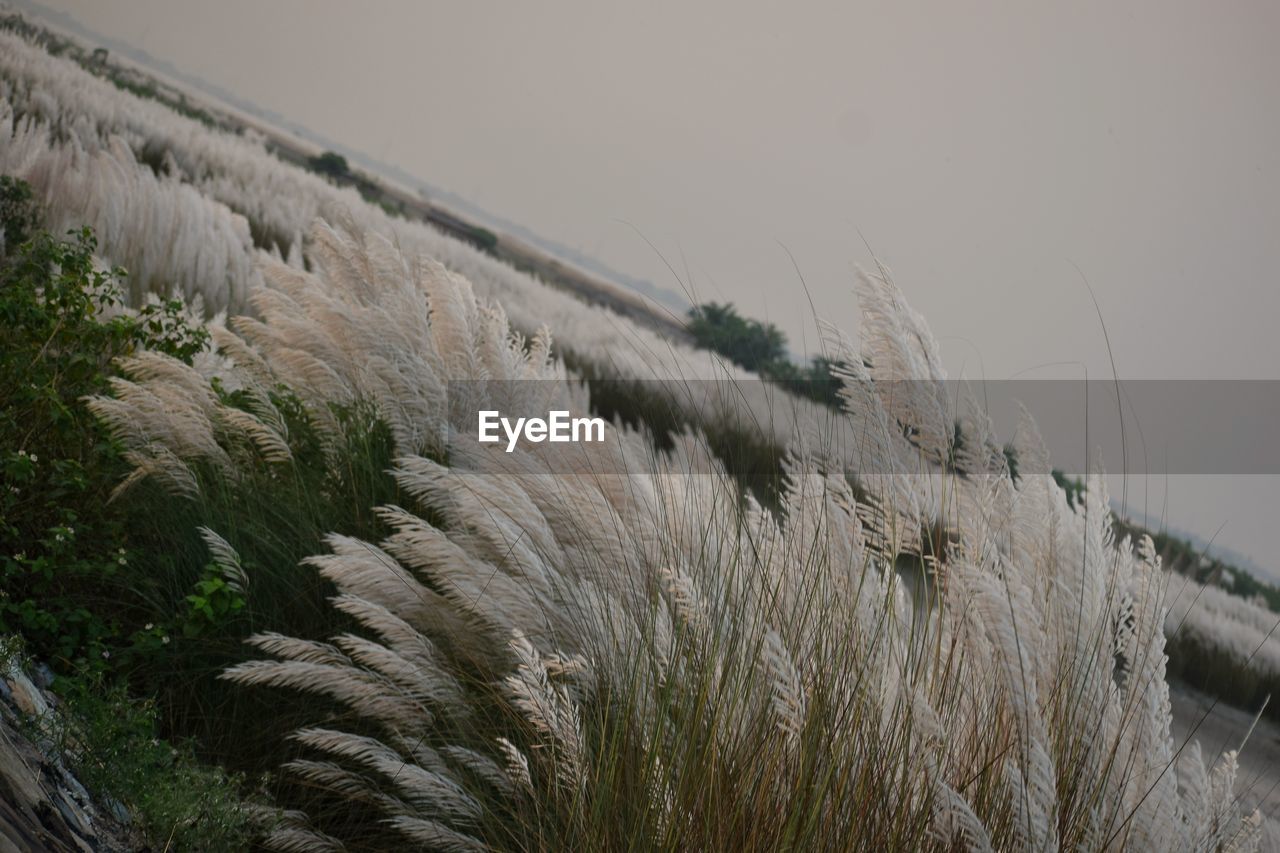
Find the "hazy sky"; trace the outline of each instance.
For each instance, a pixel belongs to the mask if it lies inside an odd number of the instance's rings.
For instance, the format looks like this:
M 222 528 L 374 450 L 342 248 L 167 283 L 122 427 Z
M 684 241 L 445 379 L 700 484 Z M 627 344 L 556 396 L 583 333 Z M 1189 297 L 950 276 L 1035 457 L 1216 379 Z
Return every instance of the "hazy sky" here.
M 1102 331 L 1078 266 L 1096 291 L 1121 375 L 1133 378 L 1280 378 L 1280 94 L 1280 3 L 1151 2 L 1046 4 L 856 3 L 755 5 L 738 2 L 550 3 L 116 2 L 50 1 L 87 26 L 138 47 L 335 140 L 401 167 L 492 212 L 670 289 L 683 288 L 632 226 L 654 242 L 700 299 L 728 300 L 785 328 L 796 351 L 815 350 L 811 313 L 783 244 L 794 254 L 820 314 L 852 330 L 857 321 L 851 271 L 871 261 L 863 236 L 940 338 L 951 374 L 1002 378 L 1051 362 L 1084 362 L 1095 379 L 1110 371 Z M 1266 561 L 1280 492 L 1273 478 L 1250 478 L 1217 492 L 1252 496 L 1222 501 L 1208 485 L 1172 499 L 1174 521 L 1206 536 L 1227 520 L 1222 539 Z M 1031 376 L 1081 376 L 1074 365 L 1038 369 Z

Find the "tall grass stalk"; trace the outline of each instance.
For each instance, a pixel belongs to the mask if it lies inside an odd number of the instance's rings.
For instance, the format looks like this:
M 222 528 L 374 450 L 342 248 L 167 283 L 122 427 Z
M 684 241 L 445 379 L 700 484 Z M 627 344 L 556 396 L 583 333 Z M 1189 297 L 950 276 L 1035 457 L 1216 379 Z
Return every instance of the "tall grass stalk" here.
M 218 332 L 219 358 L 200 369 L 256 401 L 241 432 L 257 452 L 232 452 L 239 438 L 219 433 L 219 405 L 191 392 L 198 370 L 153 364 L 94 406 L 138 459 L 138 476 L 184 490 L 194 463 L 235 481 L 244 467 L 271 466 L 280 426 L 260 389 L 291 387 L 335 461 L 350 431 L 335 412 L 364 406 L 389 427 L 398 504 L 378 508 L 379 538 L 335 534 L 306 564 L 338 590 L 331 604 L 355 626 L 327 640 L 262 631 L 250 642 L 269 657 L 236 665 L 226 675 L 235 684 L 315 695 L 326 710 L 292 736 L 284 815 L 266 836 L 275 849 L 378 849 L 401 840 L 444 849 L 821 848 L 1212 849 L 1256 844 L 1260 817 L 1241 813 L 1234 796 L 1234 753 L 1210 768 L 1172 742 L 1163 637 L 1165 577 L 1149 540 L 1115 542 L 1101 476 L 1074 507 L 1048 474 L 1010 477 L 1004 452 L 976 405 L 968 406 L 961 448 L 927 380 L 941 378 L 930 333 L 887 279 L 864 279 L 862 351 L 831 333 L 842 368 L 847 428 L 862 439 L 862 467 L 811 442 L 794 447 L 774 511 L 743 494 L 698 433 L 683 431 L 658 451 L 645 433 L 615 425 L 604 455 L 545 457 L 487 451 L 460 437 L 479 404 L 590 406 L 541 337 L 531 344 L 510 332 L 504 316 L 443 268 L 406 258 L 380 238 L 320 228 L 313 274 L 277 265 L 264 276 L 270 288 L 254 296 L 259 316 Z M 1029 471 L 1052 470 L 1029 419 L 1014 442 Z M 460 407 L 439 396 L 448 380 L 538 380 L 490 383 Z M 149 399 L 182 399 L 194 406 L 147 406 Z

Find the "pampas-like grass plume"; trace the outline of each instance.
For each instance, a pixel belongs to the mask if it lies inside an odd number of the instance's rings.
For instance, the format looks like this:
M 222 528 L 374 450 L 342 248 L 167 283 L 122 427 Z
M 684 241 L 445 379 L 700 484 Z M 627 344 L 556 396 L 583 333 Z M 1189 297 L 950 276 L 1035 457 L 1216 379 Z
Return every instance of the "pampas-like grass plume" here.
M 962 400 L 963 446 L 957 447 L 935 341 L 885 273 L 860 277 L 861 346 L 827 328 L 844 406 L 838 419 L 807 401 L 777 400 L 734 367 L 555 290 L 419 223 L 390 217 L 357 195 L 276 159 L 257 138 L 216 131 L 122 91 L 6 32 L 0 36 L 0 170 L 30 181 L 54 228 L 92 224 L 108 261 L 128 267 L 134 305 L 155 293 L 204 302 L 217 352 L 188 365 L 145 351 L 125 361 L 110 394 L 89 401 L 134 468 L 116 494 L 147 479 L 186 499 L 210 482 L 293 464 L 285 401 L 298 404 L 337 464 L 357 411 L 387 426 L 401 505 L 376 509 L 387 535 L 375 542 L 334 534 L 305 565 L 335 585 L 334 609 L 347 626 L 327 641 L 260 632 L 250 642 L 263 657 L 227 671 L 229 682 L 294 692 L 322 701 L 281 771 L 316 798 L 272 817 L 262 843 L 278 851 L 387 848 L 474 849 L 1255 849 L 1262 824 L 1238 804 L 1234 752 L 1206 768 L 1197 744 L 1180 751 L 1170 735 L 1163 634 L 1167 619 L 1187 624 L 1236 653 L 1272 654 L 1248 609 L 1195 591 L 1234 626 L 1218 632 L 1168 597 L 1169 582 L 1149 542 L 1116 541 L 1102 478 L 1073 506 L 1048 475 L 1047 452 L 1028 419 L 1014 442 L 1027 471 L 1015 479 L 978 404 Z M 663 379 L 695 425 L 659 453 L 646 434 L 615 424 L 591 457 L 489 453 L 457 438 L 477 409 L 590 411 L 590 399 L 556 356 L 548 328 L 557 330 L 557 350 L 615 380 Z M 764 510 L 721 466 L 698 430 L 739 429 L 792 449 L 778 508 Z M 216 565 L 244 591 L 254 585 L 226 540 L 204 531 Z M 923 530 L 941 530 L 948 547 L 930 548 Z M 711 379 L 696 395 L 679 383 Z
M 267 276 L 285 296 L 258 299 L 260 318 L 244 326 L 245 374 L 264 370 L 306 389 L 311 407 L 367 402 L 398 426 L 396 480 L 416 506 L 380 510 L 391 533 L 379 544 L 332 536 L 329 553 L 308 561 L 341 590 L 333 606 L 360 621 L 370 636 L 345 634 L 326 644 L 261 634 L 253 643 L 276 660 L 243 663 L 226 674 L 232 681 L 320 694 L 347 708 L 358 727 L 301 730 L 296 743 L 321 758 L 297 758 L 282 769 L 357 811 L 380 816 L 382 830 L 433 848 L 618 844 L 638 832 L 655 845 L 771 849 L 790 836 L 838 848 L 873 843 L 990 849 L 1199 849 L 1255 844 L 1258 819 L 1237 810 L 1232 756 L 1210 770 L 1175 758 L 1163 666 L 1164 577 L 1149 541 L 1114 543 L 1103 480 L 1094 477 L 1081 507 L 1072 507 L 1047 475 L 1010 476 L 1001 454 L 970 451 L 967 474 L 866 477 L 855 496 L 847 459 L 809 449 L 791 459 L 781 513 L 767 512 L 741 496 L 726 471 L 688 474 L 701 443 L 695 434 L 660 454 L 622 427 L 590 472 L 541 471 L 533 458 L 484 454 L 454 440 L 436 390 L 452 376 L 541 377 L 575 406 L 586 402 L 553 362 L 532 363 L 459 279 L 397 259 L 392 248 L 329 232 L 316 238 L 345 260 L 325 260 L 305 286 Z M 859 429 L 914 417 L 898 396 L 884 408 L 875 391 L 889 380 L 874 359 L 917 366 L 933 364 L 923 328 L 883 280 L 875 284 L 880 334 L 897 336 L 864 352 L 874 371 L 846 396 Z M 902 529 L 929 513 L 949 532 L 948 552 L 930 558 L 930 601 L 920 611 L 895 566 L 919 544 Z M 925 426 L 910 447 L 886 440 L 901 463 L 929 467 L 938 453 Z M 1016 440 L 1028 459 L 1045 453 L 1028 421 Z M 400 359 L 403 382 L 393 388 L 376 357 Z M 342 825 L 315 813 L 311 825 L 340 838 Z M 915 400 L 932 420 L 935 396 Z M 209 455 L 200 443 L 171 450 Z M 284 850 L 299 828 L 271 842 Z M 446 464 L 413 453 L 424 445 Z

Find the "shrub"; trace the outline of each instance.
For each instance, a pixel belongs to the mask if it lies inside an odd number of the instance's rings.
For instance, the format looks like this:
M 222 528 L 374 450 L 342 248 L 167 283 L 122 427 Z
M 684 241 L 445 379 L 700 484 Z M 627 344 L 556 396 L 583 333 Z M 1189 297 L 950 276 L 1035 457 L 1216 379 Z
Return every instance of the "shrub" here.
M 815 356 L 805 365 L 798 365 L 789 359 L 785 334 L 773 324 L 742 318 L 732 305 L 722 305 L 712 302 L 691 308 L 688 313 L 687 328 L 697 346 L 711 350 L 739 365 L 777 383 L 798 395 L 832 407 L 839 407 L 841 382 L 838 375 L 842 364 L 839 360 L 823 356 Z
M 699 346 L 715 351 L 748 370 L 759 373 L 764 368 L 787 358 L 785 335 L 775 325 L 742 318 L 732 305 L 722 305 L 713 302 L 691 308 L 688 313 L 687 329 Z
M 348 163 L 344 155 L 328 151 L 312 157 L 307 160 L 309 168 L 318 173 L 333 178 L 348 178 L 352 175 Z
M 39 216 L 38 209 L 33 199 L 30 186 L 25 182 L 8 175 L 0 175 L 0 250 L 7 246 L 18 247 L 29 239 L 39 224 Z
M 0 494 L 0 566 L 5 594 L 0 603 L 0 632 L 21 631 L 39 656 L 64 664 L 97 660 L 117 633 L 117 621 L 110 607 L 96 608 L 132 555 L 124 534 L 125 516 L 108 502 L 112 488 L 126 464 L 80 400 L 107 389 L 114 358 L 145 348 L 187 361 L 204 347 L 208 332 L 188 324 L 179 301 L 152 304 L 135 313 L 120 310 L 122 270 L 104 271 L 94 267 L 95 237 L 86 229 L 63 241 L 38 231 L 6 257 L 0 268 L 0 430 L 5 489 Z
M 28 723 L 31 733 L 58 753 L 96 797 L 122 804 L 153 850 L 241 851 L 247 848 L 255 832 L 254 812 L 242 794 L 248 781 L 199 762 L 190 743 L 162 741 L 153 703 L 131 699 L 121 686 L 96 677 L 59 679 L 55 687 L 64 704 L 56 711 Z

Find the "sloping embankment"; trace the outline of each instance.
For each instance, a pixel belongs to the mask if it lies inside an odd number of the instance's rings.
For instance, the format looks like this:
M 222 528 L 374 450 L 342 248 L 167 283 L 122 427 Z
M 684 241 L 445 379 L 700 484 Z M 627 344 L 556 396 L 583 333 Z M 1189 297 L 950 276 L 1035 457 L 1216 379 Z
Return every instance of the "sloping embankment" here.
M 0 853 L 36 853 L 74 851 L 124 851 L 141 849 L 142 844 L 127 824 L 128 816 L 120 806 L 97 802 L 55 753 L 51 745 L 32 742 L 25 722 L 56 712 L 57 699 L 19 669 L 9 667 L 0 678 Z

